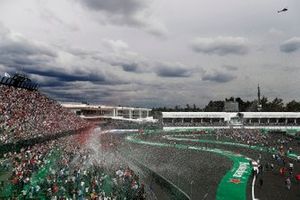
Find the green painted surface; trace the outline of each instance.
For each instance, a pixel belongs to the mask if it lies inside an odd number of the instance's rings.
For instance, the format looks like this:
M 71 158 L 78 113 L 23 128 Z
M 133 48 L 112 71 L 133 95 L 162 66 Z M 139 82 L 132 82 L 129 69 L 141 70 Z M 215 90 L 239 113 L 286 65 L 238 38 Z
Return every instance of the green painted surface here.
M 250 164 L 250 159 L 239 154 L 234 153 L 229 151 L 213 148 L 200 147 L 187 145 L 177 144 L 169 144 L 156 142 L 152 142 L 146 141 L 139 139 L 135 136 L 127 136 L 126 140 L 137 144 L 141 144 L 162 147 L 168 147 L 180 149 L 188 149 L 196 151 L 202 151 L 214 153 L 222 155 L 227 157 L 233 161 L 233 166 L 231 170 L 227 172 L 220 182 L 217 190 L 216 199 L 219 200 L 247 200 L 246 195 L 247 183 L 252 171 L 252 167 Z

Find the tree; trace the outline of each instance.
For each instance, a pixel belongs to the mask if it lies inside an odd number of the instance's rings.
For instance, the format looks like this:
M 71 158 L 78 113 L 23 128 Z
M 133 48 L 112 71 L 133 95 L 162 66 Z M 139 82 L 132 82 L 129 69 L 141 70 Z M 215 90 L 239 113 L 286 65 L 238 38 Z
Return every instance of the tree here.
M 188 104 L 186 104 L 185 112 L 186 111 L 190 111 L 191 109 L 190 105 Z
M 284 111 L 284 105 L 283 100 L 279 98 L 275 98 L 270 104 L 270 110 L 271 108 L 270 112 L 280 112 Z
M 197 108 L 195 104 L 193 104 L 193 108 L 192 111 L 195 112 L 197 111 Z
M 293 100 L 292 101 L 286 104 L 286 109 L 284 109 L 288 112 L 300 112 L 300 102 L 295 102 L 297 101 Z
M 224 108 L 224 101 L 210 101 L 206 107 L 205 106 L 204 111 L 209 112 L 222 112 Z

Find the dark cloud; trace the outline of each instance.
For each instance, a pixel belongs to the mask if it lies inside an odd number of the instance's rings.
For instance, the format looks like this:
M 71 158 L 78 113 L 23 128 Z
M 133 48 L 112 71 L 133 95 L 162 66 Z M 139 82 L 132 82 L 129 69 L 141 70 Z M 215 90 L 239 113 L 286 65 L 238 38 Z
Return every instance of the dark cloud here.
M 102 74 L 89 73 L 85 74 L 78 72 L 74 72 L 69 73 L 55 69 L 57 70 L 49 69 L 39 69 L 29 68 L 25 68 L 24 71 L 30 74 L 32 74 L 49 77 L 55 78 L 60 81 L 68 82 L 81 81 L 85 81 L 98 82 L 98 83 L 106 81 L 105 76 Z
M 161 36 L 165 36 L 167 31 L 165 27 L 156 20 L 152 19 L 149 14 L 149 5 L 148 0 L 78 0 L 84 7 L 96 12 L 104 15 L 107 18 L 103 21 L 118 25 L 124 25 L 141 28 L 154 35 Z
M 85 102 L 87 101 L 91 103 L 96 102 L 102 102 L 106 101 L 107 98 L 111 98 L 112 94 L 111 92 L 106 89 L 103 89 L 99 88 L 91 90 L 70 84 L 69 84 L 62 86 L 58 89 L 53 90 L 53 88 L 52 87 L 48 88 L 47 89 L 46 93 L 53 98 L 59 101 L 66 102 Z
M 13 69 L 20 70 L 28 66 L 33 67 L 40 67 L 48 64 L 56 58 L 57 56 L 56 52 L 51 48 L 47 46 L 29 41 L 19 36 L 12 35 L 10 31 L 4 32 L 0 30 L 0 64 Z M 4 29 L 1 26 L 0 29 Z
M 248 43 L 246 39 L 241 37 L 218 37 L 214 38 L 196 38 L 192 43 L 192 47 L 193 51 L 200 53 L 209 54 L 213 54 L 221 56 L 230 55 L 230 54 L 235 55 L 242 55 L 247 54 L 249 50 Z
M 280 46 L 280 51 L 286 53 L 291 53 L 296 51 L 300 49 L 300 37 L 296 37 L 292 38 L 283 42 Z
M 125 16 L 129 15 L 133 15 L 139 11 L 140 9 L 144 9 L 144 8 L 146 5 L 144 0 L 108 0 L 110 1 L 104 0 L 80 0 L 81 3 L 90 9 L 95 11 L 100 10 L 112 13 L 116 15 L 121 15 Z
M 3 67 L 2 71 L 8 72 L 12 74 L 18 71 L 22 71 L 34 78 L 38 78 L 38 81 L 41 87 L 61 87 L 73 82 L 91 82 L 98 85 L 115 85 L 128 84 L 128 82 L 118 76 L 93 66 L 84 67 L 88 63 L 85 63 L 82 56 L 77 56 L 71 52 L 70 53 L 63 50 L 26 40 L 20 36 L 16 37 L 9 31 L 0 31 L 0 63 Z M 75 60 L 71 65 L 65 66 L 61 63 L 57 62 L 57 60 L 62 59 L 64 54 L 73 55 L 75 58 L 80 57 L 80 59 Z M 60 57 L 57 52 L 61 52 Z M 75 62 L 81 60 L 77 63 Z
M 66 82 L 60 81 L 56 79 L 54 79 L 50 81 L 42 81 L 38 82 L 40 88 L 46 88 L 44 87 L 52 88 L 49 90 L 53 90 L 55 88 L 61 88 L 69 84 Z
M 208 81 L 220 83 L 224 83 L 229 82 L 237 78 L 233 75 L 228 73 L 220 72 L 215 72 L 211 74 L 205 74 L 202 76 L 202 80 L 204 81 Z
M 134 63 L 130 64 L 123 64 L 121 65 L 124 71 L 129 72 L 137 72 L 138 68 L 138 65 Z
M 171 77 L 169 78 L 175 77 L 173 78 L 180 77 L 191 77 L 192 75 L 191 71 L 187 69 L 182 66 L 160 65 L 161 66 L 157 67 L 155 71 L 158 76 L 163 77 Z
M 151 70 L 149 66 L 149 63 L 139 62 L 141 63 L 135 62 L 137 63 L 118 63 L 117 66 L 121 66 L 123 70 L 123 71 L 127 72 L 136 73 L 147 73 L 151 72 Z M 113 63 L 112 65 L 114 65 Z

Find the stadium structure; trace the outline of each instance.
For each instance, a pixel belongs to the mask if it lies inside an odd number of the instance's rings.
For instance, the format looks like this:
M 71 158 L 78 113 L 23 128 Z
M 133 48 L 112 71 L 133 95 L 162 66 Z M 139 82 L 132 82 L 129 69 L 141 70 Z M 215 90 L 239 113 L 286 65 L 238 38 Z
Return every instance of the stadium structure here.
M 61 105 L 65 108 L 70 110 L 70 111 L 75 113 L 79 116 L 84 119 L 90 120 L 111 119 L 125 120 L 136 121 L 155 121 L 149 114 L 151 110 L 152 109 L 144 108 L 127 107 L 117 106 L 95 105 L 91 105 L 83 103 L 62 103 Z

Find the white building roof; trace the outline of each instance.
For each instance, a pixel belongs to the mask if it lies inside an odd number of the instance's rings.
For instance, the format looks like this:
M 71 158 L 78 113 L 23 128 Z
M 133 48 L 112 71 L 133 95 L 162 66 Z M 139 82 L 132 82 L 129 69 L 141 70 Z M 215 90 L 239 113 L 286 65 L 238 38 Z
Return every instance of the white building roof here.
M 128 110 L 136 110 L 151 111 L 151 109 L 145 108 L 126 107 L 115 106 L 99 105 L 93 105 L 78 103 L 61 103 L 62 106 L 66 108 L 75 109 L 111 109 Z
M 164 118 L 223 118 L 228 119 L 237 116 L 238 112 L 162 112 L 163 119 Z M 244 115 L 242 116 L 245 118 L 300 118 L 300 112 L 239 112 Z

